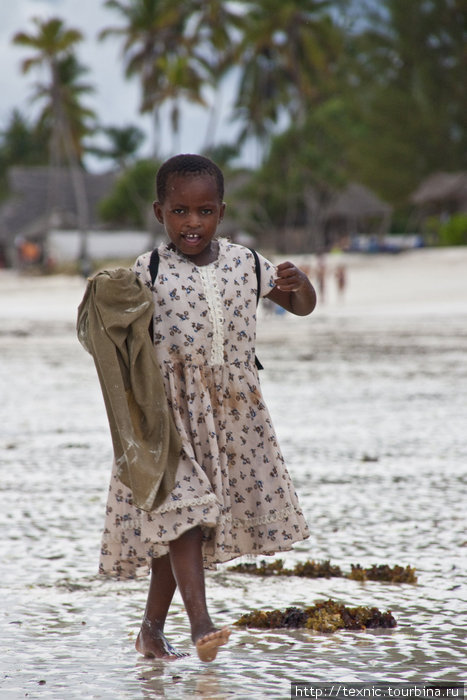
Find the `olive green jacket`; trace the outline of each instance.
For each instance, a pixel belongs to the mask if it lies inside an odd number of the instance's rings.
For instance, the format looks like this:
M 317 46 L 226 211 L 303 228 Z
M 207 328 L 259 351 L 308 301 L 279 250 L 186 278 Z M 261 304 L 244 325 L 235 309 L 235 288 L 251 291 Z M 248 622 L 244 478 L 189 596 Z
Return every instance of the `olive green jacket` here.
M 154 306 L 151 292 L 132 271 L 120 268 L 112 271 L 104 271 L 89 279 L 83 299 L 78 309 L 77 333 L 81 344 L 93 356 L 105 402 L 119 478 L 132 492 L 134 504 L 144 510 L 149 511 L 157 507 L 173 488 L 181 447 L 181 442 L 169 409 L 162 378 L 153 343 L 148 330 L 153 316 Z

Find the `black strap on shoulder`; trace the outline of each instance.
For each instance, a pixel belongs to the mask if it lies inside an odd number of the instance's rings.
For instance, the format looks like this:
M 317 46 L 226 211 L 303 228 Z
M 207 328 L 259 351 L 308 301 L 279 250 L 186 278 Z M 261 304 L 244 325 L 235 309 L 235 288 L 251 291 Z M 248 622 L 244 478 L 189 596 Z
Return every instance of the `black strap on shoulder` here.
M 157 277 L 160 257 L 156 247 L 152 252 L 150 257 L 149 268 L 152 286 L 154 286 Z M 255 265 L 255 271 L 257 282 L 257 304 L 259 303 L 261 290 L 261 268 L 257 252 L 253 248 L 249 248 L 254 257 Z M 255 355 L 255 364 L 258 370 L 263 369 L 263 366 Z
M 156 247 L 152 252 L 150 258 L 149 268 L 152 288 L 154 284 L 157 277 L 159 265 L 159 253 Z M 154 341 L 154 330 L 153 319 L 151 318 L 150 326 L 149 327 L 149 332 L 150 336 Z
M 159 255 L 158 250 L 156 247 L 152 252 L 150 258 L 149 268 L 151 279 L 151 283 L 153 287 L 157 277 L 159 265 Z
M 260 300 L 261 290 L 261 269 L 259 259 L 257 252 L 253 248 L 249 248 L 250 252 L 253 254 L 255 263 L 255 271 L 257 282 L 257 306 Z M 265 369 L 261 363 L 255 354 L 255 364 L 258 370 Z
M 259 259 L 257 252 L 253 248 L 249 248 L 250 252 L 253 254 L 255 263 L 255 271 L 257 282 L 257 305 L 260 301 L 261 287 L 261 269 Z

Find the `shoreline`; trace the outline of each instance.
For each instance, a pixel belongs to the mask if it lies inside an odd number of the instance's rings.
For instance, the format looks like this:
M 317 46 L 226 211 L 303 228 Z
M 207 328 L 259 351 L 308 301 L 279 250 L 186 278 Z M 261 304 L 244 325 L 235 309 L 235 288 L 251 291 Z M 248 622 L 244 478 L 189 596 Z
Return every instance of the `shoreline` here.
M 394 255 L 347 253 L 329 254 L 325 259 L 327 275 L 324 299 L 318 297 L 318 305 L 312 316 L 341 315 L 345 316 L 382 314 L 387 315 L 467 313 L 467 247 L 461 248 L 429 248 L 406 251 Z M 0 319 L 20 325 L 22 321 L 57 322 L 75 322 L 77 308 L 83 296 L 86 284 L 81 276 L 52 275 L 42 276 L 30 275 L 10 270 L 0 270 Z M 316 257 L 307 255 L 289 256 L 295 264 L 308 266 L 311 270 L 310 277 L 316 288 Z M 340 299 L 334 277 L 336 265 L 345 265 L 347 283 Z M 285 319 L 300 324 L 300 318 L 281 315 L 277 317 L 280 323 Z M 260 311 L 263 323 L 266 318 L 271 321 L 277 316 L 273 313 L 267 315 L 263 307 Z M 274 255 L 274 263 L 282 259 Z

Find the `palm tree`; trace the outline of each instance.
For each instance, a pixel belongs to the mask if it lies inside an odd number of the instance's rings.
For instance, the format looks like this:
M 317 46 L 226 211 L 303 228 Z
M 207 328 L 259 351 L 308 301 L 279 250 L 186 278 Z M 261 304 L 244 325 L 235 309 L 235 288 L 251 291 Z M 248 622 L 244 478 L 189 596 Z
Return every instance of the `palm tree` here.
M 100 129 L 105 135 L 109 143 L 108 147 L 88 146 L 87 150 L 101 158 L 112 160 L 120 172 L 120 176 L 115 186 L 114 191 L 103 206 L 108 212 L 109 208 L 108 200 L 110 199 L 110 210 L 113 211 L 114 203 L 117 197 L 124 201 L 129 198 L 132 208 L 136 208 L 138 223 L 148 221 L 148 199 L 140 193 L 141 186 L 140 179 L 145 185 L 147 180 L 145 176 L 153 180 L 155 175 L 145 161 L 135 162 L 138 151 L 145 137 L 144 133 L 137 127 L 133 125 L 128 125 L 123 127 L 108 126 Z
M 141 86 L 140 112 L 145 113 L 151 112 L 154 116 L 155 129 L 159 132 L 161 106 L 167 101 L 172 102 L 171 120 L 174 131 L 178 130 L 179 111 L 177 101 L 181 95 L 190 101 L 204 103 L 201 93 L 203 63 L 202 59 L 191 61 L 190 54 L 193 44 L 186 38 L 186 28 L 192 12 L 191 2 L 175 3 L 171 0 L 107 0 L 105 6 L 119 12 L 126 22 L 123 26 L 105 28 L 99 35 L 102 40 L 113 34 L 124 38 L 123 49 L 126 77 L 130 78 L 136 75 L 139 79 Z
M 224 0 L 205 0 L 201 2 L 192 0 L 193 12 L 190 23 L 190 36 L 196 54 L 203 57 L 208 70 L 208 79 L 204 86 L 209 87 L 210 98 L 209 117 L 207 121 L 204 151 L 213 148 L 218 120 L 221 110 L 220 100 L 221 94 L 220 86 L 224 78 L 235 66 L 235 48 L 243 32 L 243 28 L 246 17 L 242 11 L 239 3 L 230 4 Z
M 133 124 L 121 127 L 113 126 L 101 127 L 100 130 L 107 138 L 109 144 L 107 147 L 95 146 L 88 146 L 86 150 L 101 158 L 113 160 L 118 169 L 122 170 L 126 170 L 135 157 L 145 137 L 143 131 Z
M 61 164 L 64 155 L 68 164 L 73 185 L 78 215 L 78 225 L 81 232 L 81 259 L 83 267 L 88 265 L 87 254 L 87 243 L 88 207 L 83 175 L 80 160 L 82 154 L 81 139 L 87 128 L 84 121 L 85 117 L 93 116 L 92 112 L 81 106 L 80 97 L 83 92 L 89 92 L 91 87 L 77 82 L 84 69 L 78 62 L 74 54 L 75 47 L 83 38 L 81 31 L 71 28 L 66 28 L 62 20 L 58 18 L 44 19 L 32 18 L 37 32 L 30 34 L 21 31 L 13 37 L 13 44 L 34 50 L 33 54 L 22 61 L 22 71 L 27 74 L 31 69 L 44 67 L 48 70 L 49 82 L 36 84 L 33 98 L 45 100 L 45 105 L 42 112 L 42 119 L 51 121 L 51 164 L 56 166 Z
M 157 69 L 161 76 L 157 92 L 152 90 L 147 96 L 147 109 L 153 111 L 166 102 L 170 104 L 169 117 L 173 138 L 172 151 L 178 151 L 178 138 L 180 130 L 181 114 L 181 103 L 183 99 L 201 106 L 206 106 L 206 102 L 200 93 L 205 82 L 193 64 L 187 52 L 178 55 L 171 56 L 169 55 L 160 57 L 156 63 Z
M 113 34 L 123 37 L 123 52 L 125 59 L 125 72 L 127 77 L 138 76 L 141 86 L 140 112 L 153 114 L 156 131 L 160 131 L 160 114 L 162 106 L 167 102 L 170 106 L 169 118 L 172 131 L 176 138 L 180 128 L 181 104 L 183 100 L 206 107 L 205 89 L 208 85 L 214 89 L 231 64 L 232 28 L 240 27 L 242 19 L 224 0 L 184 0 L 178 3 L 171 0 L 106 0 L 106 7 L 118 11 L 126 23 L 122 26 L 105 28 L 99 35 L 102 39 Z M 208 127 L 211 136 L 214 132 L 214 118 L 210 118 Z M 217 109 L 214 102 L 213 111 Z
M 294 123 L 303 122 L 308 109 L 320 101 L 324 93 L 329 94 L 333 76 L 333 67 L 337 59 L 340 47 L 340 36 L 326 11 L 332 3 L 327 0 L 303 0 L 299 2 L 279 0 L 243 0 L 247 18 L 242 39 L 238 47 L 237 60 L 243 66 L 236 106 L 236 116 L 241 118 L 245 125 L 241 138 L 253 135 L 264 143 L 282 115 L 286 114 Z
M 95 112 L 84 105 L 81 101 L 82 96 L 93 91 L 92 85 L 80 81 L 81 76 L 89 71 L 79 63 L 74 54 L 69 54 L 57 60 L 57 73 L 58 77 L 57 98 L 60 102 L 64 120 L 55 134 L 56 142 L 56 150 L 55 159 L 60 162 L 64 156 L 67 161 L 67 152 L 70 146 L 66 144 L 66 135 L 71 141 L 71 149 L 81 165 L 85 149 L 83 139 L 95 131 Z M 35 101 L 42 101 L 44 105 L 39 118 L 39 123 L 49 125 L 51 129 L 56 121 L 56 112 L 53 101 L 50 101 L 51 88 L 50 84 L 36 83 L 34 92 L 31 99 Z

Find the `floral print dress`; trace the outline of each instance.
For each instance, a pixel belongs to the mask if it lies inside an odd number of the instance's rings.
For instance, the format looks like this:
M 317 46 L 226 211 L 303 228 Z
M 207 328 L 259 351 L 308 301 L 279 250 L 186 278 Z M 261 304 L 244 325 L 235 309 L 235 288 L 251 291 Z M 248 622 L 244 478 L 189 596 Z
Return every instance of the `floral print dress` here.
M 150 252 L 138 257 L 134 271 L 155 294 L 154 341 L 164 380 L 169 405 L 182 440 L 182 448 L 173 491 L 157 509 L 147 513 L 133 505 L 131 491 L 118 480 L 114 464 L 108 498 L 100 561 L 100 573 L 127 578 L 147 573 L 152 558 L 167 554 L 169 542 L 197 525 L 202 527 L 204 565 L 209 568 L 244 554 L 263 555 L 291 549 L 293 543 L 307 537 L 309 532 L 275 435 L 272 423 L 261 393 L 255 361 L 255 339 L 257 284 L 254 257 L 248 249 L 221 239 L 217 259 L 209 265 L 199 267 L 165 243 L 160 246 L 158 275 L 153 288 L 149 270 Z M 274 266 L 260 255 L 262 297 L 274 287 Z

